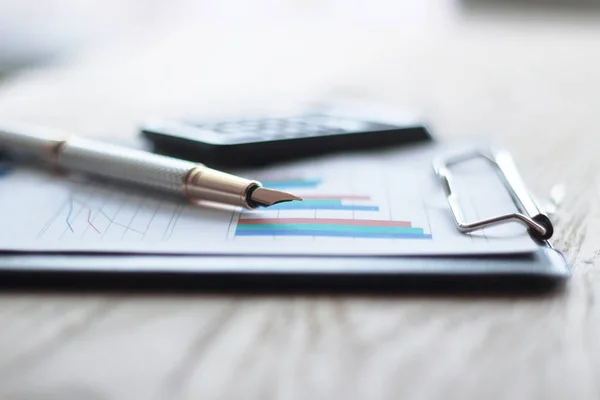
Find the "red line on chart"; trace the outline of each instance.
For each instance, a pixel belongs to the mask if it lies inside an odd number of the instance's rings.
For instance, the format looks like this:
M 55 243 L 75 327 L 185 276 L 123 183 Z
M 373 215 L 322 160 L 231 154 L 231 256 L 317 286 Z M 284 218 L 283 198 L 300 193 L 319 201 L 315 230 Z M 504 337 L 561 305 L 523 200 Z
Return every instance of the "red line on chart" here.
M 343 225 L 358 226 L 398 227 L 412 227 L 412 222 L 407 221 L 368 220 L 346 219 L 321 218 L 240 218 L 237 225 L 262 225 L 266 224 L 271 225 L 294 224 L 308 225 L 321 224 Z
M 86 204 L 87 203 L 76 200 L 72 197 L 70 197 L 69 202 L 69 206 L 68 213 L 66 219 L 66 223 L 68 227 L 69 230 L 73 233 L 75 233 L 70 221 L 73 212 L 75 202 L 81 203 L 82 207 L 88 209 L 87 223 L 99 234 L 101 234 L 101 233 L 97 227 L 92 223 L 91 219 L 92 209 L 86 206 Z
M 93 223 L 91 220 L 92 211 L 90 208 L 88 211 L 88 215 L 87 220 L 88 224 L 99 234 L 101 234 L 101 233 Z

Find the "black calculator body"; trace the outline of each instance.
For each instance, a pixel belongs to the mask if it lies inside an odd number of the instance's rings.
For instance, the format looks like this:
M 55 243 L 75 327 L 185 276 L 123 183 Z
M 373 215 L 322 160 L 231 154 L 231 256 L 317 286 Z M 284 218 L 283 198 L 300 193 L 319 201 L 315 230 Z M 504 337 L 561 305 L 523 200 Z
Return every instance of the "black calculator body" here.
M 212 167 L 252 167 L 333 153 L 393 147 L 432 139 L 427 127 L 417 119 L 405 116 L 397 118 L 353 115 L 320 110 L 294 114 L 258 116 L 195 121 L 191 119 L 171 120 L 158 120 L 142 126 L 142 134 L 153 143 L 155 152 L 162 154 L 203 163 Z

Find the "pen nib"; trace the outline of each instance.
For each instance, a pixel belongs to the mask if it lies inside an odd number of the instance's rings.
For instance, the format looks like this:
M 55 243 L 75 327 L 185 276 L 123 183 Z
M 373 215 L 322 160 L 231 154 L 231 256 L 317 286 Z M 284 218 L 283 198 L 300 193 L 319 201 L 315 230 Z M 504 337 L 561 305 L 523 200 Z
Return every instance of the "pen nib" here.
M 271 206 L 279 203 L 292 201 L 296 200 L 301 201 L 301 198 L 289 193 L 272 189 L 262 188 L 264 187 L 259 187 L 252 191 L 249 201 L 250 205 L 255 205 L 265 207 Z

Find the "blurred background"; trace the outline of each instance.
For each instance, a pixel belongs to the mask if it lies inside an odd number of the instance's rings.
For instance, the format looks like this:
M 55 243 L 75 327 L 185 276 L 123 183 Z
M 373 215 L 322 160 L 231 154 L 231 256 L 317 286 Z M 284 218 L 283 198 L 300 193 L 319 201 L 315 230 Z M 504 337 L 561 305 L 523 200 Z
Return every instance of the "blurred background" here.
M 364 97 L 421 110 L 441 135 L 520 135 L 525 131 L 548 136 L 560 136 L 590 118 L 600 105 L 599 96 L 592 95 L 600 86 L 598 62 L 600 43 L 600 2 L 593 0 L 487 0 L 368 0 L 230 0 L 208 1 L 178 0 L 0 0 L 0 112 L 7 116 L 100 135 L 133 133 L 140 120 L 150 115 L 168 115 L 191 111 L 197 115 L 225 112 L 272 103 L 336 96 Z

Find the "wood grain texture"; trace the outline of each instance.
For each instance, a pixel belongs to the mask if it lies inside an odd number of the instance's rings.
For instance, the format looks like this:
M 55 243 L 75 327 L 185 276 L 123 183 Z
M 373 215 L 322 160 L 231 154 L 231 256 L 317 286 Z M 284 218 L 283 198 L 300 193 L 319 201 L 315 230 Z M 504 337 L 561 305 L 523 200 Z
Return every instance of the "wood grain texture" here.
M 299 99 L 348 93 L 424 110 L 439 138 L 491 137 L 510 148 L 533 190 L 543 197 L 556 182 L 567 184 L 567 197 L 557 216 L 556 247 L 565 252 L 574 269 L 574 276 L 563 292 L 537 297 L 328 296 L 324 295 L 258 296 L 193 294 L 45 293 L 0 293 L 0 399 L 370 399 L 557 398 L 594 399 L 600 397 L 600 323 L 598 258 L 600 254 L 600 139 L 597 120 L 600 109 L 600 16 L 524 15 L 513 17 L 465 9 L 447 1 L 418 2 L 417 11 L 378 23 L 311 19 L 317 4 L 289 1 L 286 8 L 302 11 L 299 18 L 266 24 L 225 26 L 189 22 L 125 39 L 117 45 L 43 69 L 24 72 L 0 85 L 0 115 L 51 125 L 97 136 L 133 135 L 137 122 L 149 115 L 201 110 L 209 115 L 279 98 Z

